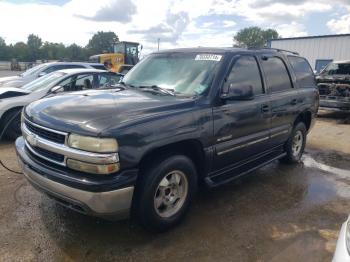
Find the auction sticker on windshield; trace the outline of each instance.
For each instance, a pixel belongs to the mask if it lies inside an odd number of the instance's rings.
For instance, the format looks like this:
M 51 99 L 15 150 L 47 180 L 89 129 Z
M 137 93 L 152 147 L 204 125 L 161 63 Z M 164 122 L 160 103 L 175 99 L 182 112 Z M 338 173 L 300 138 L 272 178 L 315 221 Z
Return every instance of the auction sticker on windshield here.
M 195 60 L 200 60 L 204 61 L 202 60 L 211 61 L 220 61 L 222 57 L 222 55 L 210 54 L 197 54 L 195 58 Z

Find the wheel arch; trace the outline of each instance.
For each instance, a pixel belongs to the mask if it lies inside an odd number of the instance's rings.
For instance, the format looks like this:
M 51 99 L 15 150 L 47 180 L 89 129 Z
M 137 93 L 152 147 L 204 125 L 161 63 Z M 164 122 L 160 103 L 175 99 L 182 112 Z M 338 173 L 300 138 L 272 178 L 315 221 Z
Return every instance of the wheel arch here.
M 195 139 L 190 139 L 176 142 L 152 149 L 145 153 L 142 157 L 139 163 L 139 168 L 141 173 L 145 170 L 157 160 L 160 158 L 166 158 L 172 156 L 170 155 L 179 154 L 184 155 L 191 159 L 195 165 L 198 176 L 198 180 L 204 177 L 205 173 L 206 173 L 205 156 L 204 148 L 202 144 L 199 140 Z
M 294 127 L 297 123 L 302 122 L 305 124 L 307 130 L 308 132 L 311 127 L 312 117 L 312 115 L 311 111 L 306 110 L 306 111 L 301 112 L 296 118 L 293 125 Z

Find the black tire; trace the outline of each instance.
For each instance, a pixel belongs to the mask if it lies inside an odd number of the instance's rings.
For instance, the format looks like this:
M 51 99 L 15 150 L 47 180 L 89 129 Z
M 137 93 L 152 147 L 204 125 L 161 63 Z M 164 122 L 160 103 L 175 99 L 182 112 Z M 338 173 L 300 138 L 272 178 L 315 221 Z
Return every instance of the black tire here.
M 289 138 L 285 145 L 285 151 L 287 155 L 281 159 L 281 162 L 289 164 L 298 163 L 300 160 L 304 151 L 306 143 L 306 139 L 307 131 L 305 124 L 302 122 L 300 122 L 295 125 Z M 294 140 L 299 141 L 298 137 L 301 137 L 302 140 L 299 147 L 295 145 Z
M 191 202 L 195 195 L 197 188 L 197 174 L 196 169 L 192 161 L 188 157 L 181 155 L 175 155 L 165 158 L 156 160 L 153 165 L 146 169 L 145 172 L 140 174 L 141 178 L 137 185 L 136 192 L 136 202 L 134 208 L 136 209 L 134 213 L 142 225 L 149 230 L 157 232 L 165 231 L 181 222 L 188 210 Z M 168 217 L 162 217 L 163 214 L 159 214 L 161 208 L 156 208 L 155 199 L 161 185 L 161 182 L 173 172 L 179 172 L 186 177 L 179 181 L 187 184 L 187 192 L 186 197 L 182 197 L 182 200 L 175 201 L 175 206 L 178 205 L 175 213 Z M 166 197 L 165 195 L 162 199 Z
M 22 135 L 21 130 L 21 110 L 16 110 L 7 114 L 4 119 L 3 124 L 3 128 L 6 128 L 5 133 L 6 138 L 13 140 L 17 139 L 18 137 Z

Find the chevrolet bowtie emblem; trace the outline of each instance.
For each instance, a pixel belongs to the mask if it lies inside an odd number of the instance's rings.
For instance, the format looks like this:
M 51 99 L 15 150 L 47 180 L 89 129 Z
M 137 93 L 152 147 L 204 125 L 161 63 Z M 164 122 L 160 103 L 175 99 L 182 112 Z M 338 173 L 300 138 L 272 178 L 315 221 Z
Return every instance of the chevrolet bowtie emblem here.
M 31 134 L 27 136 L 27 140 L 30 145 L 35 146 L 36 146 L 38 141 L 36 136 Z

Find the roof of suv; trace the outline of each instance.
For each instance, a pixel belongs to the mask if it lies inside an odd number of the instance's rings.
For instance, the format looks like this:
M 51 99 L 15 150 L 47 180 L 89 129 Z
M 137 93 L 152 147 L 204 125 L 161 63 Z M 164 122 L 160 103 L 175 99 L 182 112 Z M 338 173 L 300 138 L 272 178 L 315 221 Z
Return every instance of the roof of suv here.
M 184 48 L 172 49 L 164 50 L 156 52 L 154 53 L 168 53 L 173 52 L 190 53 L 194 52 L 209 53 L 229 53 L 227 52 L 237 53 L 241 52 L 248 53 L 277 53 L 275 52 L 289 53 L 295 55 L 299 55 L 296 53 L 291 51 L 278 49 L 269 48 L 251 49 L 244 48 L 224 47 L 199 47 L 195 48 Z

